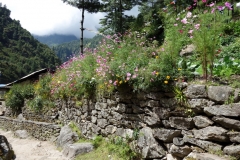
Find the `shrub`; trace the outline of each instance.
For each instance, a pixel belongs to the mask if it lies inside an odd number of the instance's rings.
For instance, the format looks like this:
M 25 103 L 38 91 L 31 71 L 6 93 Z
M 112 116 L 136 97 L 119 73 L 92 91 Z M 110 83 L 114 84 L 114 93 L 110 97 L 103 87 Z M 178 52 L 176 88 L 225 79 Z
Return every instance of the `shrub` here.
M 28 82 L 24 83 L 18 84 L 16 84 L 12 86 L 10 90 L 5 96 L 6 102 L 6 106 L 10 107 L 13 111 L 16 114 L 20 113 L 22 108 L 24 105 L 24 100 L 26 99 L 30 99 L 34 97 L 34 88 L 32 84 Z

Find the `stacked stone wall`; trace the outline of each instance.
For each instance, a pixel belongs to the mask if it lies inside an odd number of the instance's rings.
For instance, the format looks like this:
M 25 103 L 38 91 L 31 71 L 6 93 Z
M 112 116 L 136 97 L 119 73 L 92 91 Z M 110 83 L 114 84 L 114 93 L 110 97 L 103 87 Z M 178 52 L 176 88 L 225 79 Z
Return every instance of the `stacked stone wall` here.
M 126 89 L 119 90 L 110 95 L 106 95 L 100 98 L 90 99 L 84 99 L 80 101 L 70 100 L 62 100 L 56 101 L 56 107 L 44 114 L 49 116 L 41 121 L 49 122 L 49 117 L 51 117 L 51 122 L 58 123 L 65 125 L 72 121 L 76 123 L 85 137 L 92 138 L 97 135 L 107 136 L 112 135 L 120 136 L 124 138 L 133 137 L 138 131 L 138 138 L 133 143 L 137 151 L 141 153 L 142 157 L 146 159 L 160 159 L 170 155 L 178 159 L 182 159 L 190 153 L 194 151 L 203 152 L 211 151 L 212 152 L 217 152 L 221 151 L 226 154 L 238 157 L 240 158 L 240 116 L 239 89 L 235 89 L 227 86 L 209 86 L 197 84 L 181 84 L 185 106 L 183 108 L 172 92 L 162 91 L 157 89 L 149 92 L 140 92 L 134 93 Z M 22 116 L 29 118 L 28 112 L 24 112 Z M 16 125 L 22 125 L 20 122 Z
M 39 140 L 44 140 L 42 141 L 49 140 L 56 140 L 56 139 L 60 133 L 61 128 L 59 125 L 51 124 L 52 123 L 39 122 L 28 120 L 23 120 L 13 119 L 8 117 L 0 116 L 0 125 L 2 129 L 13 131 L 21 130 L 25 130 L 29 133 L 28 134 L 35 138 Z

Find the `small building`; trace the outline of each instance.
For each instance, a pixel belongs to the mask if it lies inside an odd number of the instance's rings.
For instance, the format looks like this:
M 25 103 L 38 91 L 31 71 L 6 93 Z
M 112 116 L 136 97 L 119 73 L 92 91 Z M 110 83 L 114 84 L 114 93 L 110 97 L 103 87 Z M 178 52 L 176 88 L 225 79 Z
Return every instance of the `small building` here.
M 49 71 L 47 68 L 46 68 L 39 70 L 29 74 L 13 82 L 6 84 L 0 84 L 0 117 L 2 114 L 3 116 L 6 109 L 4 96 L 6 92 L 8 92 L 11 88 L 12 85 L 20 83 L 27 81 L 31 81 L 33 82 L 37 80 L 39 80 L 40 77 Z

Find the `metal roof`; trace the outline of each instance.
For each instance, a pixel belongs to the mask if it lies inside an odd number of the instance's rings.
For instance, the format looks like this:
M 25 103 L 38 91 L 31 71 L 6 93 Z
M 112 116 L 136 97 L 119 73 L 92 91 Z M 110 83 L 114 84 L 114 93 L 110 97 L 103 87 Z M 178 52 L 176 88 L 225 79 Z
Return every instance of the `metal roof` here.
M 39 70 L 31 73 L 17 80 L 10 83 L 6 84 L 6 86 L 10 86 L 16 83 L 22 82 L 23 81 L 34 76 L 38 74 L 45 73 L 46 73 L 48 69 L 46 68 Z

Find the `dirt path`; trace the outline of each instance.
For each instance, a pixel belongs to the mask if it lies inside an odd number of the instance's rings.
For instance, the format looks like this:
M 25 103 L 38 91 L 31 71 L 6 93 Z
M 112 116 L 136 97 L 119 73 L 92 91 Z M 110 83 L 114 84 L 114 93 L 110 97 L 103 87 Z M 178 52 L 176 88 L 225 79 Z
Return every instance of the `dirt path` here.
M 65 158 L 59 150 L 57 150 L 56 146 L 51 143 L 52 142 L 44 141 L 40 141 L 33 139 L 30 138 L 26 139 L 20 139 L 13 136 L 13 132 L 9 131 L 3 131 L 1 128 L 0 131 L 0 135 L 5 135 L 8 140 L 10 144 L 11 144 L 16 155 L 16 160 L 67 160 L 69 159 Z

